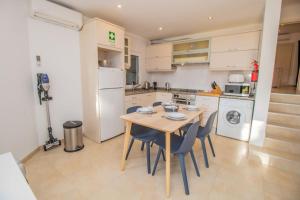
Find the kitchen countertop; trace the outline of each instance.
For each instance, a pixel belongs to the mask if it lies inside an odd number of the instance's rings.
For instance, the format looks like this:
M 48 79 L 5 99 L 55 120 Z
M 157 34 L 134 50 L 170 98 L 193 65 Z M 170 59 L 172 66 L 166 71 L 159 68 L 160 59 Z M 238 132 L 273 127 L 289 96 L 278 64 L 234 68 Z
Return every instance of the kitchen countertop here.
M 224 98 L 238 99 L 245 100 L 255 100 L 255 98 L 254 96 L 246 97 L 235 96 L 223 95 L 216 94 L 209 92 L 205 92 L 202 90 L 191 90 L 176 88 L 169 90 L 168 91 L 163 88 L 159 88 L 156 90 L 152 89 L 148 89 L 148 90 L 138 88 L 133 91 L 131 90 L 133 89 L 126 89 L 125 92 L 125 96 L 127 96 L 139 94 L 143 94 L 157 92 L 175 93 L 188 94 L 192 94 L 200 96 L 208 96 Z
M 163 88 L 158 88 L 157 90 L 151 89 L 146 90 L 144 89 L 135 89 L 134 91 L 131 89 L 126 89 L 125 92 L 125 96 L 127 96 L 139 94 L 143 94 L 155 92 L 159 92 L 174 93 L 189 94 L 201 96 L 211 96 L 218 97 L 221 95 L 208 92 L 205 92 L 202 90 L 183 89 L 177 88 L 173 88 L 170 90 L 168 90 L 168 91 Z

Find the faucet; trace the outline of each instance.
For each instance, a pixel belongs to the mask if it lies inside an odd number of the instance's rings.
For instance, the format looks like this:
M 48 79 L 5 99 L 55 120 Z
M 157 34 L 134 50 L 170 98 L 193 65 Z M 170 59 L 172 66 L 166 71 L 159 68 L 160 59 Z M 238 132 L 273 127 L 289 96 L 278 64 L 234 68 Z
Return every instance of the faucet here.
M 141 85 L 139 84 L 135 84 L 135 81 L 132 81 L 132 91 L 134 92 L 136 88 L 137 88 Z

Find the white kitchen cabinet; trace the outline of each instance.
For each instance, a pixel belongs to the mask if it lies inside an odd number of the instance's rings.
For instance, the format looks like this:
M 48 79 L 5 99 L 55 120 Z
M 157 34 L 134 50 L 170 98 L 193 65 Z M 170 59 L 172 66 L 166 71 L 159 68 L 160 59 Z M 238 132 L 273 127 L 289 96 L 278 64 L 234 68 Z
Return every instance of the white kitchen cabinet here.
M 124 40 L 124 64 L 126 69 L 129 69 L 131 66 L 131 54 L 130 50 L 131 46 L 129 37 L 125 37 Z
M 200 107 L 200 108 L 204 108 L 205 110 L 203 117 L 202 125 L 203 127 L 206 123 L 210 115 L 214 112 L 218 110 L 219 98 L 219 97 L 201 96 L 197 96 L 196 99 L 196 105 Z M 217 123 L 217 116 L 214 122 L 214 128 L 216 127 Z
M 255 31 L 251 32 L 243 33 L 240 34 L 230 35 L 215 37 L 211 39 L 211 51 L 212 53 L 219 52 L 238 51 L 247 50 L 257 50 L 259 49 L 260 31 Z
M 211 48 L 210 61 L 209 70 L 220 70 L 224 71 L 229 70 L 252 70 L 252 64 L 253 59 L 257 60 L 258 56 L 260 37 L 260 31 L 254 31 L 250 32 L 232 35 L 223 36 L 215 37 L 211 39 Z
M 94 19 L 96 24 L 96 36 L 98 45 L 104 48 L 107 47 L 113 48 L 118 50 L 123 51 L 124 47 L 124 28 L 121 27 L 110 23 L 103 20 L 98 19 Z
M 258 50 L 246 50 L 244 51 L 233 51 L 229 52 L 211 53 L 209 70 L 222 70 L 224 71 L 229 70 L 252 70 L 253 68 L 252 62 L 254 58 L 256 61 L 258 57 Z
M 167 102 L 171 102 L 173 97 L 172 94 L 173 93 L 163 92 L 156 92 L 156 100 L 154 101 Z
M 138 94 L 125 96 L 125 112 L 129 107 L 138 106 L 152 106 L 152 105 L 156 100 L 156 96 L 154 92 L 152 93 Z
M 146 69 L 148 72 L 171 71 L 173 70 L 172 65 L 172 44 L 170 43 L 162 43 L 164 44 L 159 44 L 151 45 L 147 46 L 146 51 Z

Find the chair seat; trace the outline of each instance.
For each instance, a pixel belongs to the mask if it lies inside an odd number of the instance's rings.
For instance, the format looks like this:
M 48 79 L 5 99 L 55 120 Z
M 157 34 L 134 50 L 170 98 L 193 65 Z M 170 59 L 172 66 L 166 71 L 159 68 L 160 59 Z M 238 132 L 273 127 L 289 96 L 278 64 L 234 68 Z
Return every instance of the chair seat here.
M 155 140 L 161 133 L 159 131 L 149 128 L 134 124 L 132 128 L 131 135 L 133 138 L 144 142 L 147 142 Z
M 185 137 L 182 137 L 173 133 L 171 135 L 171 153 L 172 153 L 176 152 L 179 148 L 184 138 Z M 156 144 L 165 150 L 165 134 L 160 134 L 154 142 Z

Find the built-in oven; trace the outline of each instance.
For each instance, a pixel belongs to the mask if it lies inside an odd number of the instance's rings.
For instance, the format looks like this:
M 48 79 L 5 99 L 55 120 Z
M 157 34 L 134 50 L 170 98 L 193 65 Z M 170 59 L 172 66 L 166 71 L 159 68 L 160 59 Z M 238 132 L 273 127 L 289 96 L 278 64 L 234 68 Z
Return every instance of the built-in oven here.
M 248 83 L 229 83 L 225 84 L 225 86 L 224 95 L 239 96 L 243 96 L 248 97 L 250 94 L 250 84 Z
M 178 93 L 174 93 L 173 96 L 173 102 L 177 104 L 193 105 L 195 104 L 196 99 L 196 95 L 192 94 L 186 94 Z

